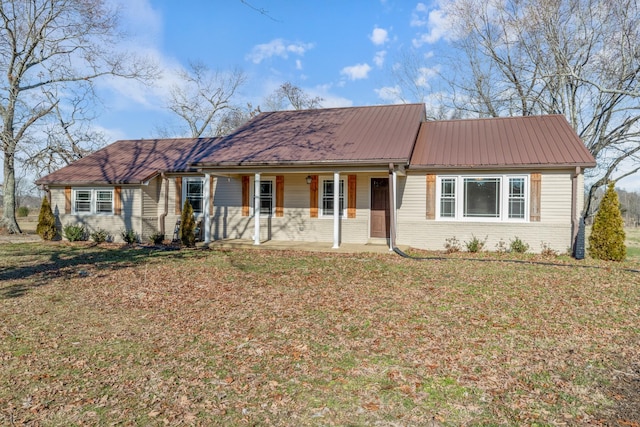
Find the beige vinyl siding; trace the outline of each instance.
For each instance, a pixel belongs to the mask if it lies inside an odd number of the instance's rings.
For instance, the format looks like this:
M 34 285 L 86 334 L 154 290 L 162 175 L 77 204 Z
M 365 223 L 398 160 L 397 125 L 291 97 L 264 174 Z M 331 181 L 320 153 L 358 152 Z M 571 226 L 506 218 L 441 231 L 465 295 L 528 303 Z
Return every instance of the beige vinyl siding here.
M 284 178 L 284 217 L 260 218 L 260 240 L 288 240 L 314 242 L 333 242 L 333 218 L 329 217 L 310 218 L 309 203 L 309 186 L 306 182 L 306 174 L 286 174 Z M 217 178 L 214 193 L 214 208 L 211 227 L 211 238 L 215 240 L 224 239 L 253 239 L 254 229 L 254 216 L 242 216 L 242 183 L 240 175 L 228 178 Z M 369 193 L 369 175 L 359 174 L 357 178 L 356 218 L 341 218 L 342 243 L 367 243 L 369 220 L 368 215 Z M 261 180 L 273 179 L 275 184 L 275 175 L 262 174 Z M 348 174 L 340 174 L 347 187 Z M 333 175 L 320 175 L 320 179 L 332 179 Z M 253 190 L 253 175 L 250 186 Z
M 132 229 L 141 236 L 142 230 L 142 219 L 141 215 L 142 207 L 142 200 L 140 187 L 130 187 L 122 186 L 121 196 L 122 210 L 122 215 L 88 215 L 64 214 L 65 202 L 64 187 L 51 187 L 51 194 L 52 210 L 57 217 L 61 228 L 71 224 L 75 225 L 79 224 L 84 225 L 89 234 L 100 229 L 106 230 L 114 241 L 122 241 L 121 232 L 126 229 Z M 115 188 L 107 186 L 92 186 L 87 188 Z M 84 188 L 79 185 L 72 188 Z
M 426 220 L 426 174 L 409 174 L 404 181 L 401 192 L 402 200 L 398 210 L 398 225 L 397 244 L 430 250 L 443 250 L 447 239 L 456 237 L 462 245 L 474 237 L 481 239 L 487 238 L 486 250 L 494 250 L 501 241 L 507 244 L 517 236 L 529 245 L 532 252 L 540 252 L 543 243 L 554 250 L 564 253 L 571 245 L 571 172 L 552 171 L 542 173 L 541 206 L 541 221 L 520 223 L 516 222 L 485 222 Z M 580 184 L 578 193 L 582 194 L 582 184 Z

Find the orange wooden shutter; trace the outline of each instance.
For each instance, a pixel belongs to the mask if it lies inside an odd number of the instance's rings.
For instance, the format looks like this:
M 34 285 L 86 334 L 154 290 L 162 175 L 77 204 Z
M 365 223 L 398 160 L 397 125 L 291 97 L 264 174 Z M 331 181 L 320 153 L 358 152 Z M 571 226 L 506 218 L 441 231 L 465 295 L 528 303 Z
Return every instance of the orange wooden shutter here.
M 530 177 L 530 221 L 535 222 L 539 222 L 541 219 L 541 210 L 540 206 L 541 202 L 541 173 L 532 173 Z
M 436 175 L 432 174 L 426 174 L 426 219 L 432 220 L 435 219 L 436 205 Z
M 242 216 L 249 216 L 250 212 L 249 200 L 250 198 L 250 176 L 242 176 Z
M 70 214 L 71 212 L 71 205 L 72 191 L 71 187 L 65 187 L 65 214 Z
M 209 213 L 212 217 L 213 216 L 214 196 L 214 176 L 210 176 L 209 187 Z
M 310 217 L 315 218 L 319 217 L 318 216 L 318 175 L 313 175 L 310 185 Z
M 121 187 L 117 185 L 114 189 L 114 215 L 121 215 L 122 210 L 121 195 Z
M 347 218 L 356 218 L 356 189 L 357 179 L 356 175 L 348 175 L 348 197 Z
M 284 217 L 284 176 L 278 175 L 280 176 L 276 176 L 276 217 Z
M 181 215 L 182 209 L 181 198 L 182 200 L 182 178 L 180 177 L 176 177 L 175 182 L 175 214 L 177 215 Z

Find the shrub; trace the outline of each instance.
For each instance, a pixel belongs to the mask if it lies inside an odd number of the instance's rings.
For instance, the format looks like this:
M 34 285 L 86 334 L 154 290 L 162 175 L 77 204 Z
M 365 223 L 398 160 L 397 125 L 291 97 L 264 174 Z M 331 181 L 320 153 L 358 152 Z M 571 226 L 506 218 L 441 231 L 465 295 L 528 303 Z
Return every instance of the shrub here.
M 594 258 L 604 260 L 619 261 L 623 261 L 626 256 L 625 235 L 618 197 L 614 188 L 615 182 L 609 184 L 594 220 L 591 233 L 589 237 L 589 254 Z
M 102 243 L 106 241 L 109 239 L 109 235 L 107 231 L 103 229 L 97 229 L 97 230 L 93 232 L 90 234 L 90 238 L 96 243 Z
M 28 216 L 30 212 L 29 208 L 25 206 L 22 206 L 18 208 L 17 212 L 17 216 L 23 218 Z
M 63 230 L 64 237 L 68 239 L 70 242 L 86 240 L 86 231 L 83 225 L 75 225 L 69 224 L 64 227 Z
M 155 232 L 149 236 L 151 243 L 158 245 L 162 244 L 164 240 L 164 234 L 163 234 L 159 232 Z
M 477 237 L 472 234 L 472 239 L 464 244 L 469 252 L 476 253 L 482 251 L 485 245 L 488 238 L 486 235 L 484 240 L 481 240 L 477 238 Z
M 541 243 L 541 255 L 545 257 L 554 257 L 558 256 L 558 252 L 552 249 L 548 243 L 542 242 Z
M 453 237 L 445 239 L 445 243 L 444 245 L 446 253 L 453 253 L 458 252 L 461 250 L 461 246 L 459 241 L 454 235 Z
M 496 252 L 501 253 L 506 253 L 508 250 L 505 240 L 501 238 L 496 244 L 495 246 L 496 250 Z
M 132 229 L 122 230 L 121 236 L 124 242 L 130 245 L 135 243 L 138 241 L 138 237 L 137 233 L 133 230 Z
M 179 234 L 181 242 L 186 246 L 191 247 L 195 245 L 195 229 L 196 225 L 192 207 L 188 199 L 185 200 L 182 212 Z
M 44 240 L 53 240 L 58 235 L 58 231 L 56 225 L 56 219 L 52 211 L 51 206 L 47 197 L 44 197 L 42 202 L 41 207 L 39 214 L 38 222 L 36 230 L 38 235 Z
M 516 236 L 513 240 L 510 241 L 510 250 L 511 252 L 520 253 L 525 253 L 529 250 L 530 246 L 526 243 L 522 241 L 519 237 Z

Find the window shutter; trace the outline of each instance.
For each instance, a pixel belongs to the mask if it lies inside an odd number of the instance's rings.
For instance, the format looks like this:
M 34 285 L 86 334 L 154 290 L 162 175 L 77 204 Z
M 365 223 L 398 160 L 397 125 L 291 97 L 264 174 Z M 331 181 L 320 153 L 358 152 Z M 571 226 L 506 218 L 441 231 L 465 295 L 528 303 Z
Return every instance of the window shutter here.
M 210 216 L 213 216 L 214 198 L 214 176 L 210 176 L 209 187 L 209 212 Z
M 318 218 L 318 176 L 313 174 L 310 186 L 310 218 Z
M 426 219 L 431 220 L 435 220 L 436 204 L 436 174 L 426 174 Z
M 356 175 L 348 175 L 348 195 L 347 218 L 356 218 L 356 195 L 357 179 Z
M 541 218 L 541 211 L 540 207 L 541 201 L 541 173 L 532 173 L 530 177 L 530 221 L 535 222 L 540 222 Z
M 175 214 L 177 215 L 181 215 L 182 211 L 181 198 L 182 200 L 182 178 L 180 177 L 176 177 L 175 182 Z
M 250 208 L 249 204 L 250 200 L 250 176 L 242 176 L 242 216 L 249 216 L 250 212 Z
M 114 215 L 121 215 L 122 211 L 121 194 L 121 190 L 123 189 L 119 186 L 114 187 Z
M 70 214 L 71 212 L 71 205 L 72 191 L 71 187 L 65 187 L 65 214 Z
M 276 217 L 284 217 L 284 176 L 278 175 L 276 178 Z

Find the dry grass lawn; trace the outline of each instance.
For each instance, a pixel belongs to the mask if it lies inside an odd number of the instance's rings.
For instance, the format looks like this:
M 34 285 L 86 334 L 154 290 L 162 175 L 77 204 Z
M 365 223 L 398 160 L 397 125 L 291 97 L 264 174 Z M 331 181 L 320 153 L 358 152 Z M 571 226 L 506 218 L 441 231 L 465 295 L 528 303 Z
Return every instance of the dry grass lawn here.
M 637 260 L 616 264 L 523 256 L 517 260 L 570 263 L 579 267 L 507 262 L 507 256 L 479 255 L 480 260 L 463 260 L 460 255 L 441 260 L 413 261 L 390 255 L 349 255 L 246 250 L 219 251 L 197 250 L 165 251 L 142 248 L 97 247 L 57 243 L 0 245 L 0 425 L 441 425 L 638 425 L 640 370 L 640 274 L 624 268 L 640 270 Z

